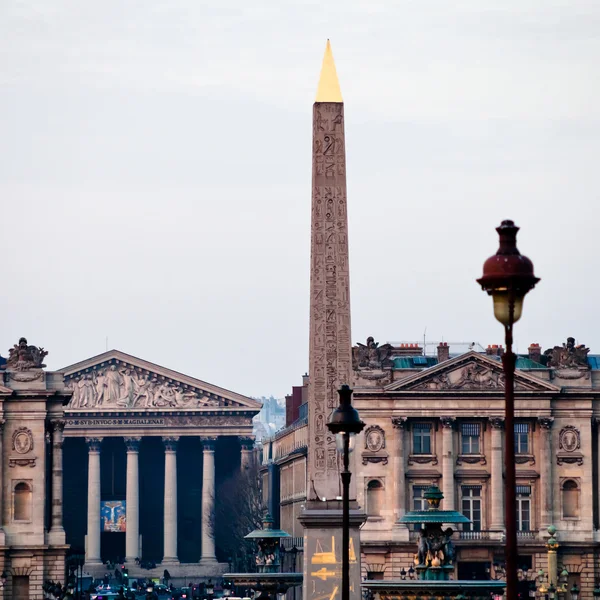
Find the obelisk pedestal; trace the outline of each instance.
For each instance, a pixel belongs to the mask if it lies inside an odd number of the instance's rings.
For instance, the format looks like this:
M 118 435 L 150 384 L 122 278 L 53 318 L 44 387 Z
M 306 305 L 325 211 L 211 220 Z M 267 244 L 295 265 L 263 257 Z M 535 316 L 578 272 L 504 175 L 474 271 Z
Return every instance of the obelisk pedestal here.
M 340 464 L 334 437 L 326 427 L 339 401 L 337 392 L 342 385 L 351 383 L 351 339 L 348 249 L 348 224 L 346 198 L 346 179 L 344 107 L 330 45 L 328 40 L 316 100 L 313 107 L 313 138 L 309 362 L 308 409 L 308 499 L 299 519 L 304 527 L 304 567 L 303 600 L 334 599 L 341 596 L 342 542 L 342 514 Z M 350 525 L 350 590 L 357 598 L 360 593 L 360 551 L 359 528 L 366 517 L 356 503 L 356 468 L 351 454 Z

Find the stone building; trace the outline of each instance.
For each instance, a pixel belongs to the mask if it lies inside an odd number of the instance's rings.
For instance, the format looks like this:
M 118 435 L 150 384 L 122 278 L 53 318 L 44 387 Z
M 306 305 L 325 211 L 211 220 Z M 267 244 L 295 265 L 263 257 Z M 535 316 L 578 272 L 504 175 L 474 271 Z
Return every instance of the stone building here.
M 64 581 L 66 545 L 63 523 L 62 482 L 62 455 L 64 420 L 64 405 L 69 401 L 71 392 L 65 388 L 62 373 L 44 371 L 43 359 L 47 353 L 42 349 L 28 344 L 26 338 L 21 338 L 0 366 L 0 442 L 2 447 L 0 513 L 0 569 L 3 583 L 0 596 L 21 600 L 35 600 L 43 598 L 42 584 L 45 580 Z
M 105 562 L 125 562 L 131 577 L 158 577 L 166 567 L 174 578 L 215 576 L 227 569 L 227 563 L 219 558 L 217 523 L 212 518 L 218 483 L 254 461 L 252 419 L 262 407 L 258 401 L 115 350 L 82 361 L 56 372 L 44 372 L 42 360 L 47 352 L 29 345 L 23 338 L 0 364 L 0 417 L 4 426 L 2 473 L 3 479 L 0 570 L 7 574 L 5 598 L 42 598 L 41 583 L 46 579 L 65 582 L 65 554 L 71 549 L 86 553 L 84 571 L 99 577 L 106 572 Z
M 65 526 L 68 544 L 85 549 L 86 569 L 93 573 L 103 572 L 103 561 L 125 561 L 131 576 L 161 576 L 166 567 L 173 577 L 214 576 L 227 569 L 227 562 L 218 560 L 218 542 L 214 533 L 213 510 L 218 483 L 253 460 L 252 420 L 262 406 L 255 400 L 121 352 L 112 350 L 62 369 L 66 386 L 73 395 L 65 410 Z M 154 572 L 140 568 L 139 561 L 158 564 Z
M 353 348 L 353 402 L 366 426 L 356 443 L 355 478 L 358 502 L 368 515 L 360 531 L 363 578 L 398 578 L 412 566 L 417 532 L 397 522 L 406 511 L 424 508 L 423 491 L 435 482 L 444 492 L 443 508 L 459 510 L 473 522 L 455 534 L 458 553 L 454 577 L 467 579 L 499 576 L 504 560 L 503 448 L 504 380 L 501 362 L 502 346 L 489 346 L 485 352 L 450 353 L 451 345 L 440 343 L 436 356 L 425 356 L 418 344 L 378 345 L 372 338 Z M 583 598 L 591 598 L 595 581 L 600 578 L 600 462 L 598 454 L 600 432 L 600 356 L 588 355 L 588 349 L 570 340 L 542 354 L 539 345 L 534 344 L 517 360 L 515 446 L 517 469 L 517 499 L 519 563 L 524 569 L 547 570 L 547 527 L 552 524 L 557 527 L 559 571 L 566 568 L 569 573 L 569 589 L 575 581 L 581 588 Z M 279 516 L 279 526 L 294 536 L 285 545 L 302 549 L 303 531 L 299 517 L 310 487 L 306 466 L 310 448 L 306 412 L 294 411 L 287 427 L 263 443 L 263 483 L 270 510 Z M 275 492 L 267 490 L 270 484 L 278 486 Z

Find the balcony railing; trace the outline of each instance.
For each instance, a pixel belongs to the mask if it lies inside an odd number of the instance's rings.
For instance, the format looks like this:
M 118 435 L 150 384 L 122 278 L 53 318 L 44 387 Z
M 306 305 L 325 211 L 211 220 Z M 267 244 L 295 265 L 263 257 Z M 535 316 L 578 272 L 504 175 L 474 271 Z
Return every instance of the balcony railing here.
M 299 550 L 303 550 L 303 546 L 304 538 L 302 537 L 291 537 L 287 538 L 281 538 L 281 544 L 285 549 L 286 552 L 290 550 L 295 547 Z
M 504 541 L 505 537 L 504 531 L 496 530 L 481 530 L 479 531 L 459 531 L 455 533 L 454 539 L 469 541 L 469 540 L 476 541 Z M 533 540 L 537 539 L 537 532 L 533 531 L 518 531 L 517 535 L 519 539 L 528 539 Z M 409 534 L 409 538 L 412 542 L 418 540 L 419 536 L 419 531 L 411 530 Z

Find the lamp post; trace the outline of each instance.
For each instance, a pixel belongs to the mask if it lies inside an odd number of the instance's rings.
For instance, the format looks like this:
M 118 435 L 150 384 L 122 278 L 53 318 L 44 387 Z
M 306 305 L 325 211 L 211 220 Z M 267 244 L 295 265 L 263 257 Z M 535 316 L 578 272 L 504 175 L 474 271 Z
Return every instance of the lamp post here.
M 570 591 L 571 593 L 571 600 L 578 600 L 579 596 L 579 591 L 580 591 L 576 583 L 575 583 L 571 589 Z
M 360 419 L 357 410 L 353 408 L 351 403 L 352 391 L 348 385 L 343 385 L 339 391 L 340 404 L 333 413 L 330 421 L 327 425 L 330 432 L 336 435 L 336 442 L 337 448 L 343 458 L 343 469 L 341 476 L 343 489 L 342 502 L 343 513 L 342 532 L 342 591 L 341 600 L 349 600 L 350 596 L 349 573 L 349 501 L 351 474 L 349 467 L 349 455 L 354 446 L 355 435 L 361 432 L 365 425 Z
M 516 246 L 516 235 L 519 229 L 513 222 L 505 219 L 497 229 L 501 243 L 496 254 L 485 261 L 483 269 L 483 276 L 477 280 L 481 286 L 493 299 L 494 314 L 497 320 L 504 325 L 506 351 L 502 358 L 505 380 L 505 515 L 506 537 L 505 549 L 506 561 L 506 600 L 517 600 L 517 551 L 516 478 L 514 454 L 514 375 L 516 363 L 516 357 L 512 350 L 514 324 L 521 316 L 524 297 L 540 279 L 534 276 L 532 261 L 521 255 Z

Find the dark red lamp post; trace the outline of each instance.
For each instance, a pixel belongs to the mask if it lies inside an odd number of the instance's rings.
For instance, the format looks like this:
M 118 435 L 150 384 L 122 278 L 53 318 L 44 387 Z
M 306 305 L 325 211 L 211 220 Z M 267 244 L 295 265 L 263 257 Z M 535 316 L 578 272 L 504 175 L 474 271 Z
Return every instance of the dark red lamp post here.
M 534 275 L 533 263 L 526 257 L 521 255 L 516 246 L 516 235 L 519 229 L 513 222 L 505 219 L 497 229 L 500 240 L 500 246 L 496 254 L 485 261 L 483 269 L 483 276 L 477 280 L 482 287 L 493 299 L 494 315 L 504 326 L 506 351 L 502 357 L 505 379 L 505 511 L 506 543 L 505 547 L 506 561 L 506 592 L 507 600 L 517 600 L 518 569 L 517 560 L 517 535 L 516 490 L 514 444 L 514 377 L 516 362 L 516 357 L 512 350 L 514 323 L 520 319 L 525 295 L 541 280 Z
M 349 455 L 354 446 L 356 434 L 360 433 L 365 426 L 364 422 L 360 419 L 358 411 L 351 405 L 352 389 L 347 385 L 342 385 L 339 392 L 340 404 L 333 413 L 327 426 L 330 432 L 336 435 L 336 443 L 338 451 L 343 456 L 343 469 L 341 473 L 342 485 L 342 509 L 343 514 L 342 533 L 342 591 L 341 600 L 350 600 L 349 569 L 349 501 L 351 474 L 349 467 Z

